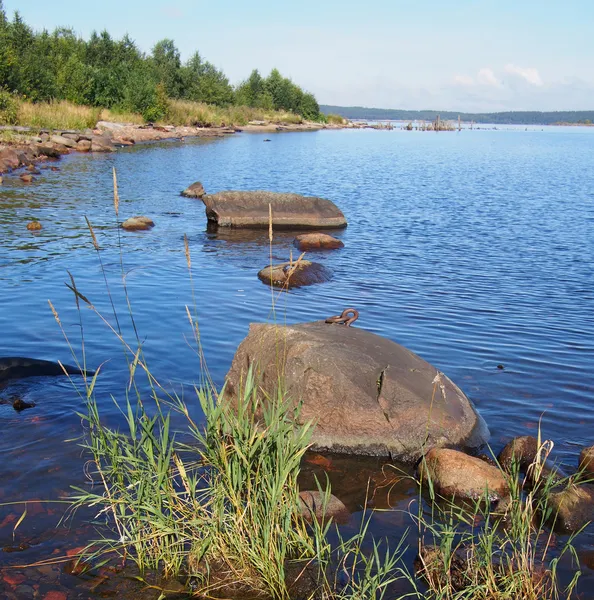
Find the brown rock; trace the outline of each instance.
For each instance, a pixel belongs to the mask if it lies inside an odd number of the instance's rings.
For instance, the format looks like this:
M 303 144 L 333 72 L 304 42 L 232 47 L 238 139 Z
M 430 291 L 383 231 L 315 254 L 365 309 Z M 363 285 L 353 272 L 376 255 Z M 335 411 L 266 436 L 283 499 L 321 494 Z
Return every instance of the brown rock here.
M 304 260 L 288 262 L 270 266 L 263 269 L 258 273 L 259 279 L 269 285 L 282 288 L 290 288 L 301 287 L 324 282 L 330 280 L 332 275 L 330 270 L 320 264 Z
M 6 148 L 0 151 L 0 159 L 3 163 L 7 169 L 15 169 L 19 167 L 20 162 L 16 151 L 10 148 Z
M 582 473 L 584 477 L 590 478 L 594 478 L 594 446 L 589 446 L 591 447 L 586 447 L 581 451 L 579 459 L 579 469 Z
M 61 153 L 53 144 L 45 142 L 45 143 L 38 145 L 37 148 L 40 154 L 45 156 L 49 158 L 59 158 L 61 155 Z
M 513 439 L 503 448 L 498 457 L 498 461 L 502 469 L 508 473 L 512 473 L 514 462 L 517 463 L 517 470 L 527 475 L 527 479 L 533 486 L 536 482 L 533 478 L 539 475 L 541 480 L 551 477 L 558 482 L 567 476 L 560 467 L 554 464 L 546 458 L 546 454 L 542 448 L 540 460 L 546 459 L 541 469 L 536 469 L 535 461 L 537 461 L 539 448 L 537 439 L 532 436 L 521 436 Z
M 337 238 L 323 233 L 311 233 L 297 236 L 294 241 L 294 245 L 301 251 L 335 249 L 344 247 L 344 243 Z
M 110 138 L 103 136 L 97 136 L 92 138 L 91 145 L 91 152 L 111 152 L 115 151 L 115 149 Z
M 52 135 L 50 138 L 50 143 L 56 144 L 60 146 L 64 146 L 68 148 L 76 148 L 76 141 L 68 137 L 60 135 Z
M 314 448 L 343 453 L 387 456 L 406 461 L 414 461 L 420 457 L 424 448 L 457 445 L 475 447 L 484 444 L 488 438 L 488 429 L 470 401 L 454 383 L 421 358 L 398 344 L 357 327 L 316 322 L 285 326 L 252 324 L 248 335 L 239 346 L 227 377 L 227 393 L 231 402 L 240 392 L 249 364 L 253 367 L 259 386 L 272 398 L 276 394 L 279 380 L 284 380 L 284 392 L 296 403 L 302 400 L 303 406 L 298 418 L 300 423 L 314 421 L 313 441 Z
M 514 462 L 516 462 L 520 471 L 525 472 L 528 467 L 533 463 L 537 455 L 538 449 L 538 440 L 532 436 L 521 436 L 515 438 L 508 443 L 499 454 L 498 459 L 499 464 L 506 472 L 511 473 Z
M 91 151 L 91 147 L 92 145 L 91 141 L 84 139 L 82 139 L 77 142 L 76 147 L 77 151 L 85 153 Z
M 76 143 L 81 139 L 81 135 L 77 133 L 74 133 L 66 132 L 62 134 L 62 137 L 69 139 L 75 142 Z
M 212 195 L 206 195 L 202 198 L 206 208 L 206 214 L 209 221 L 219 226 L 228 227 L 267 228 L 269 224 L 269 206 L 272 211 L 272 223 L 275 228 L 293 229 L 308 228 L 338 228 L 345 227 L 347 223 L 343 214 L 330 200 L 313 197 L 307 197 L 297 194 L 262 191 L 225 191 Z
M 4 177 L 0 176 L 0 186 L 3 182 L 3 178 Z
M 42 225 L 40 222 L 36 221 L 32 221 L 27 224 L 27 229 L 31 231 L 37 231 L 42 229 Z
M 34 176 L 29 173 L 24 173 L 20 175 L 20 179 L 24 182 L 26 183 L 30 183 L 32 182 L 34 178 L 32 177 Z
M 155 224 L 150 218 L 142 216 L 136 216 L 126 220 L 122 224 L 122 228 L 129 231 L 146 230 L 151 229 Z
M 434 488 L 439 495 L 446 498 L 455 498 L 476 500 L 482 497 L 487 498 L 491 501 L 496 501 L 507 495 L 509 491 L 507 482 L 502 471 L 477 458 L 456 450 L 445 448 L 434 448 L 427 453 L 419 467 L 419 474 L 422 482 L 427 483 L 430 479 Z
M 122 146 L 131 146 L 135 145 L 135 141 L 133 139 L 126 137 L 123 137 L 119 138 L 114 138 L 113 142 L 117 145 Z
M 332 518 L 335 522 L 342 523 L 348 521 L 350 514 L 343 502 L 330 493 L 326 506 L 324 508 L 324 495 L 318 491 L 299 491 L 299 502 L 301 513 L 306 520 L 311 522 L 313 519 L 320 520 L 327 518 Z
M 202 199 L 205 194 L 205 190 L 201 182 L 195 182 L 183 191 L 181 193 L 182 196 L 193 198 L 198 198 Z
M 549 520 L 556 530 L 564 532 L 576 532 L 588 523 L 594 519 L 594 486 L 588 484 L 582 485 L 571 484 L 561 491 L 554 491 L 548 495 L 547 507 L 551 509 Z

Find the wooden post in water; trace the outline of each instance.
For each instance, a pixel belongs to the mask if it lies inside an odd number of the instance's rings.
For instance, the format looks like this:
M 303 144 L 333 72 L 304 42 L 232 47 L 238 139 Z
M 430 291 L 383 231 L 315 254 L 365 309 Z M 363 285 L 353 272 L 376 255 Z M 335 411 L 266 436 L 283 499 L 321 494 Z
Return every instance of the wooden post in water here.
M 459 114 L 458 117 L 458 131 L 461 131 L 461 119 Z
M 440 129 L 440 116 L 438 113 L 436 120 L 436 131 L 439 131 Z

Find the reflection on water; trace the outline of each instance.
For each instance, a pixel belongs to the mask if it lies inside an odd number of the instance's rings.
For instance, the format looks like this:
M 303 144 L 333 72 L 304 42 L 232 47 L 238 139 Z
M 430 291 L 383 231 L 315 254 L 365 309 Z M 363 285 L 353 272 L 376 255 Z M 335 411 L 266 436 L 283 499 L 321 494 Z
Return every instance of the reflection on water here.
M 543 131 L 485 131 L 432 135 L 400 132 L 338 131 L 274 136 L 266 145 L 260 135 L 138 146 L 110 155 L 72 155 L 61 161 L 59 173 L 44 169 L 32 186 L 7 176 L 0 192 L 0 355 L 21 355 L 72 363 L 70 352 L 48 306 L 51 298 L 66 332 L 79 349 L 81 321 L 89 365 L 103 364 L 96 391 L 107 422 L 117 424 L 121 418 L 111 399 L 123 400 L 129 374 L 120 345 L 101 320 L 84 306 L 79 318 L 72 292 L 65 286 L 71 272 L 78 286 L 111 325 L 116 323 L 104 282 L 106 278 L 122 332 L 133 340 L 134 331 L 121 282 L 123 272 L 145 356 L 156 377 L 168 389 L 184 395 L 198 419 L 200 412 L 191 387 L 203 377 L 185 307 L 197 312 L 210 375 L 220 385 L 249 323 L 272 319 L 271 302 L 275 298 L 277 320 L 291 322 L 323 319 L 353 305 L 361 312 L 357 325 L 405 345 L 442 370 L 474 400 L 490 428 L 495 452 L 512 436 L 535 432 L 541 417 L 543 434 L 556 440 L 555 454 L 572 470 L 581 446 L 593 444 L 594 276 L 590 261 L 594 253 L 594 132 L 577 128 L 548 128 Z M 28 499 L 27 515 L 13 539 L 12 531 L 24 507 L 0 506 L 0 547 L 29 546 L 14 552 L 0 552 L 0 565 L 29 564 L 75 547 L 96 533 L 85 526 L 82 512 L 67 525 L 55 528 L 64 508 L 51 502 L 67 495 L 71 485 L 86 485 L 83 470 L 85 458 L 75 440 L 81 435 L 81 401 L 65 378 L 20 381 L 0 390 L 0 502 Z M 198 179 L 210 193 L 225 189 L 266 189 L 326 197 L 336 202 L 350 222 L 348 228 L 335 233 L 346 245 L 341 251 L 307 253 L 307 258 L 326 265 L 334 274 L 332 282 L 275 295 L 257 279 L 257 272 L 271 261 L 268 231 L 222 230 L 207 232 L 203 202 L 181 197 L 179 192 Z M 377 507 L 403 509 L 415 498 L 415 489 L 406 478 L 382 488 L 380 468 L 333 457 L 327 475 L 353 514 L 348 527 L 356 527 L 367 494 Z M 22 585 L 39 584 L 40 598 L 49 589 L 73 590 L 71 598 L 100 596 L 89 581 L 51 566 L 26 572 Z M 157 223 L 152 231 L 129 233 L 116 228 L 111 183 L 113 165 L 118 169 L 121 220 L 134 215 L 147 215 Z M 371 527 L 396 541 L 410 523 L 402 510 L 376 513 Z M 289 232 L 275 232 L 271 259 L 280 263 L 298 255 Z M 9 400 L 17 395 L 36 407 L 17 413 Z M 188 275 L 183 239 L 187 233 L 192 255 L 192 280 Z M 585 556 L 594 543 L 588 531 L 578 541 Z M 92 223 L 101 251 L 95 251 L 84 217 Z M 303 478 L 311 486 L 316 465 L 307 462 Z M 34 218 L 44 225 L 35 235 L 24 227 Z M 584 591 L 594 580 L 592 570 L 584 565 Z M 141 392 L 147 399 L 151 391 L 141 378 Z

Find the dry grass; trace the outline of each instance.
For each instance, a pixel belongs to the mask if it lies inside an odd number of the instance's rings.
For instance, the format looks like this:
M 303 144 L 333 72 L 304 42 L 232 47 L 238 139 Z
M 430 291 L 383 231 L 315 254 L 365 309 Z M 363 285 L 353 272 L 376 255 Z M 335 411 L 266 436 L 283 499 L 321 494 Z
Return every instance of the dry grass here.
M 96 123 L 101 120 L 141 124 L 145 121 L 138 114 L 78 105 L 65 101 L 34 103 L 24 101 L 19 103 L 18 112 L 18 124 L 39 129 L 66 129 L 81 130 L 95 127 Z
M 342 125 L 345 123 L 345 119 L 341 116 L 337 114 L 327 114 L 326 117 L 328 124 L 338 125 Z
M 178 100 L 170 100 L 168 114 L 162 123 L 180 126 L 199 126 L 206 127 L 213 126 L 234 125 L 241 126 L 255 120 L 276 123 L 301 123 L 303 120 L 300 115 L 282 111 L 266 111 L 245 106 L 236 106 L 220 107 L 202 103 Z
M 130 123 L 138 125 L 143 124 L 144 120 L 140 114 L 121 111 L 114 109 L 110 110 L 72 104 L 67 101 L 59 101 L 43 103 L 33 103 L 24 101 L 19 103 L 17 124 L 40 129 L 66 129 L 81 130 L 94 127 L 99 120 Z M 177 100 L 170 100 L 168 114 L 162 121 L 162 124 L 181 126 L 215 127 L 224 126 L 242 126 L 254 120 L 281 124 L 295 124 L 303 121 L 300 115 L 282 111 L 266 111 L 244 106 L 220 107 L 201 103 Z

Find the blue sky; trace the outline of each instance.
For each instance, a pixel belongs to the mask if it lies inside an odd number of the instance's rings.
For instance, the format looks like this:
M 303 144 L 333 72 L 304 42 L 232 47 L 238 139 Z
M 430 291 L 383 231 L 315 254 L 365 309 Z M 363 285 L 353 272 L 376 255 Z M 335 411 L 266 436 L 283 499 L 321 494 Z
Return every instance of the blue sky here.
M 69 26 L 86 38 L 92 30 L 105 28 L 118 38 L 127 32 L 143 50 L 149 51 L 158 39 L 173 37 L 185 60 L 196 50 L 226 72 L 233 84 L 246 77 L 253 67 L 266 74 L 273 66 L 316 95 L 320 103 L 397 108 L 478 111 L 515 110 L 594 110 L 594 0 L 369 0 L 365 3 L 351 0 L 301 0 L 297 2 L 258 0 L 104 0 L 95 3 L 82 0 L 3 0 L 9 15 L 18 8 L 27 23 L 37 29 Z

